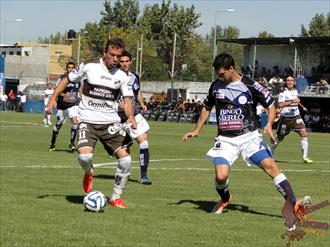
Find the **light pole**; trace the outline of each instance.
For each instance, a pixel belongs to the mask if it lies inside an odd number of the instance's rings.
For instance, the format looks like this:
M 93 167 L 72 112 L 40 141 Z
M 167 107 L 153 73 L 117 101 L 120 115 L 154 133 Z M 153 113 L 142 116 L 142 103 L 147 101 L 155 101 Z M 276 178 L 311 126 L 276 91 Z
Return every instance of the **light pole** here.
M 213 49 L 213 60 L 216 57 L 217 53 L 217 20 L 216 22 L 217 13 L 226 13 L 233 12 L 236 10 L 232 8 L 228 8 L 230 9 L 224 10 L 215 11 L 214 18 L 215 23 L 214 24 L 214 32 Z M 212 81 L 214 81 L 214 72 L 212 67 Z
M 176 40 L 177 36 L 176 32 L 174 32 L 172 50 L 172 57 L 171 72 L 168 73 L 170 73 L 171 81 L 171 103 L 173 103 L 174 95 L 174 83 L 173 79 L 176 73 L 174 70 L 175 68 L 175 59 L 176 53 L 175 55 L 176 51 Z
M 81 50 L 80 52 L 81 48 L 81 33 L 79 31 L 78 36 L 78 41 L 77 56 L 77 66 L 79 66 L 80 62 L 80 56 Z M 88 34 L 88 31 L 84 31 L 82 34 Z
M 10 20 L 6 19 L 4 25 L 4 42 L 5 44 L 7 42 L 6 37 L 7 39 L 6 34 L 6 27 L 8 22 L 22 22 L 22 19 L 20 18 L 15 18 L 17 19 Z

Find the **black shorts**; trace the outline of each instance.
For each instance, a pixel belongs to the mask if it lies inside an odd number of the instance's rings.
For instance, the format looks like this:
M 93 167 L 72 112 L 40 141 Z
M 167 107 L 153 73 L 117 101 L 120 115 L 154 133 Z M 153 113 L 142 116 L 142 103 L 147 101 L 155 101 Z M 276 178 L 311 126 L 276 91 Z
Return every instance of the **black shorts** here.
M 298 132 L 303 129 L 306 129 L 304 122 L 300 115 L 292 117 L 284 117 L 282 116 L 280 117 L 277 129 L 277 135 L 278 139 L 282 139 L 292 131 L 292 130 Z
M 102 124 L 95 124 L 82 122 L 78 126 L 78 142 L 77 146 L 78 150 L 84 148 L 89 148 L 94 149 L 98 139 L 100 140 L 108 154 L 112 157 L 120 148 L 127 147 L 132 145 L 132 140 L 126 133 L 122 128 L 120 123 Z

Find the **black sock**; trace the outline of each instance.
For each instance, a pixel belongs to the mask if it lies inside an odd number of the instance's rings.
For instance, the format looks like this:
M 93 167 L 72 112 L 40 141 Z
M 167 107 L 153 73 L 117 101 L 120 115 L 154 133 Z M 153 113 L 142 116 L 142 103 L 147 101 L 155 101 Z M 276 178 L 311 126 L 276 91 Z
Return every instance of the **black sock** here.
M 149 150 L 148 148 L 146 149 L 140 149 L 140 156 L 139 161 L 140 159 L 140 164 L 141 178 L 145 177 L 146 175 L 147 177 L 147 172 L 149 161 Z
M 73 127 L 71 128 L 70 137 L 70 144 L 74 144 L 76 136 L 77 130 L 78 129 Z
M 227 181 L 223 184 L 219 184 L 217 180 L 216 183 L 216 189 L 221 198 L 224 203 L 229 201 L 230 196 L 229 189 L 229 181 L 227 178 Z
M 293 205 L 294 206 L 296 202 L 296 198 L 294 194 L 290 184 L 285 175 L 281 173 L 281 174 L 274 178 L 273 180 L 275 185 L 277 189 L 282 195 L 285 199 L 290 201 L 291 205 Z
M 58 136 L 59 131 L 60 130 L 54 127 L 52 134 L 51 144 L 54 145 L 55 145 L 57 136 Z

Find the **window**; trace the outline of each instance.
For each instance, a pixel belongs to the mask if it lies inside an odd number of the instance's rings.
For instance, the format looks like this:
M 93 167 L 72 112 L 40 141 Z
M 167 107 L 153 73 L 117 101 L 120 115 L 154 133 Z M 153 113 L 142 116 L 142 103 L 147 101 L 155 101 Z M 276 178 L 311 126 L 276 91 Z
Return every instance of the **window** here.
M 2 52 L 2 56 L 5 57 L 6 57 L 6 52 Z
M 21 51 L 17 51 L 16 54 L 17 56 L 21 56 Z
M 9 51 L 9 55 L 14 55 L 14 51 Z

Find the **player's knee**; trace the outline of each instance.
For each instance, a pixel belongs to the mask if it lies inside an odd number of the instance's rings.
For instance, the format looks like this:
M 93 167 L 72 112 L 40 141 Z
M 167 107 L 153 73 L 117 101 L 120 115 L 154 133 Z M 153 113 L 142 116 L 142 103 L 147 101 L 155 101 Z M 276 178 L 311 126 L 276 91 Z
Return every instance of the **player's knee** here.
M 216 183 L 221 184 L 227 183 L 226 182 L 228 179 L 228 175 L 221 173 L 216 173 Z
M 128 175 L 126 176 L 130 175 L 131 161 L 131 156 L 128 156 L 118 159 L 117 173 L 123 175 Z
M 221 189 L 220 190 L 225 188 L 228 187 L 229 183 L 229 179 L 227 178 L 224 180 L 219 181 L 217 178 L 215 181 L 215 185 L 217 189 Z
M 57 124 L 56 122 L 55 126 L 58 130 L 61 129 L 62 125 L 62 122 L 61 124 Z
M 93 155 L 92 153 L 88 154 L 79 154 L 78 156 L 78 160 L 81 167 L 86 171 L 90 171 L 92 167 L 92 163 Z
M 149 148 L 148 144 L 148 140 L 145 140 L 140 143 L 139 144 L 139 148 L 142 149 L 148 149 Z

